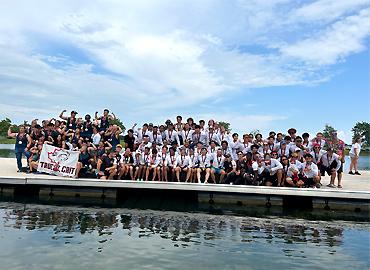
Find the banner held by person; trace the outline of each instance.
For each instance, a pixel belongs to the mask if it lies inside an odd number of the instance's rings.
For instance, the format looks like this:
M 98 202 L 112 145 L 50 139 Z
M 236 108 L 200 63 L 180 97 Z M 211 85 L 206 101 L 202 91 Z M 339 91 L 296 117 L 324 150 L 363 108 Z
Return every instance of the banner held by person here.
M 40 159 L 38 166 L 37 171 L 60 176 L 69 177 L 75 177 L 76 173 L 76 169 L 79 156 L 79 151 L 72 151 L 59 148 L 46 144 L 44 144 L 41 152 Z

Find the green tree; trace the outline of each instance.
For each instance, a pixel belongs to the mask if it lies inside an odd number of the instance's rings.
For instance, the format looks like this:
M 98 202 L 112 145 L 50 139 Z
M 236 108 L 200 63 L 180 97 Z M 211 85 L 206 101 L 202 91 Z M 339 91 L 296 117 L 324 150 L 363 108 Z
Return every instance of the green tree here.
M 363 138 L 364 145 L 366 146 L 370 146 L 370 123 L 368 122 L 357 122 L 355 126 L 352 129 L 353 135 L 353 139 L 358 138 Z
M 0 121 L 0 136 L 6 137 L 7 136 L 7 132 L 9 128 L 11 125 L 11 120 L 8 118 L 6 118 Z
M 110 123 L 114 124 L 118 126 L 122 129 L 122 131 L 123 133 L 126 129 L 122 122 L 119 118 L 115 118 L 117 119 L 110 120 Z
M 259 129 L 255 129 L 250 132 L 250 134 L 253 134 L 254 137 L 255 135 L 260 133 L 260 130 Z
M 323 129 L 323 134 L 324 138 L 329 139 L 331 138 L 331 133 L 335 131 L 334 127 L 333 127 L 328 124 L 326 124 L 324 130 Z
M 219 126 L 223 126 L 224 127 L 226 131 L 231 131 L 230 124 L 230 123 L 220 121 L 219 123 L 218 121 Z

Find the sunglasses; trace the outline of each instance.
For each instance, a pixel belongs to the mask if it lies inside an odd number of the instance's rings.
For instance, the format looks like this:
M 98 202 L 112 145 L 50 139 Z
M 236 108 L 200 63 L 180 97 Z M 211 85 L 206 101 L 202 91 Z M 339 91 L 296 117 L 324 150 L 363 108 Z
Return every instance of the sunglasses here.
M 287 161 L 289 159 L 282 159 L 282 161 Z

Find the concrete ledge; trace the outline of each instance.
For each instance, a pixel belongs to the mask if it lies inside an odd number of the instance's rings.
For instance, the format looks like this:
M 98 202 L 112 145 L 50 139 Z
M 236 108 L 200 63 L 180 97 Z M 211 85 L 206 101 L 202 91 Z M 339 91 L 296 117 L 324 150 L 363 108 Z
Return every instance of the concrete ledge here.
M 314 189 L 278 187 L 252 186 L 240 186 L 216 184 L 209 184 L 182 183 L 176 182 L 141 182 L 129 180 L 109 180 L 87 179 L 76 179 L 49 177 L 45 176 L 45 178 L 28 177 L 24 178 L 20 177 L 0 177 L 0 184 L 16 186 L 23 185 L 35 185 L 53 187 L 61 186 L 68 187 L 85 187 L 111 189 L 113 188 L 140 189 L 174 190 L 221 193 L 261 195 L 282 196 L 300 196 L 320 198 L 355 199 L 360 200 L 370 200 L 370 191 L 360 191 L 332 189 Z

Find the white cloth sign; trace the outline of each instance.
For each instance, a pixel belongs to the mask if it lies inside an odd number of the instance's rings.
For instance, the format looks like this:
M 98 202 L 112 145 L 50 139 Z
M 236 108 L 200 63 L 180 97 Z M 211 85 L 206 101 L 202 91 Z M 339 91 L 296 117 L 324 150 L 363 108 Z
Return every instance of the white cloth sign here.
M 75 176 L 77 164 L 79 156 L 79 151 L 72 151 L 59 148 L 46 144 L 44 144 L 42 149 L 38 166 L 37 171 L 60 176 L 71 177 Z

